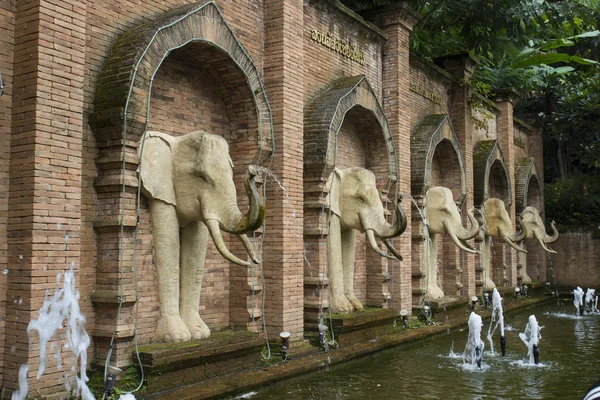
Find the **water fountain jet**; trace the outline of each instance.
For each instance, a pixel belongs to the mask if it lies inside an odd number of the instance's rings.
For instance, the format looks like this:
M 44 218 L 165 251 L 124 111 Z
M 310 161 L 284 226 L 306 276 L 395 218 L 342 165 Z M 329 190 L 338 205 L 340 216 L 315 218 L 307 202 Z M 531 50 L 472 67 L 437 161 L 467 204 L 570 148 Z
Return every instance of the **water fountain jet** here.
M 576 307 L 577 313 L 578 315 L 583 316 L 584 310 L 583 300 L 584 292 L 582 288 L 578 286 L 577 287 L 577 288 L 573 290 L 574 300 L 574 306 Z
M 539 365 L 539 341 L 542 337 L 540 332 L 543 327 L 540 327 L 536 318 L 533 314 L 529 318 L 529 320 L 524 332 L 519 334 L 520 339 L 521 339 L 528 349 L 529 364 Z
M 481 332 L 483 323 L 481 317 L 473 311 L 470 315 L 468 323 L 469 332 L 468 340 L 463 355 L 463 362 L 468 365 L 475 366 L 481 370 L 483 352 L 484 348 L 484 343 L 481 339 Z

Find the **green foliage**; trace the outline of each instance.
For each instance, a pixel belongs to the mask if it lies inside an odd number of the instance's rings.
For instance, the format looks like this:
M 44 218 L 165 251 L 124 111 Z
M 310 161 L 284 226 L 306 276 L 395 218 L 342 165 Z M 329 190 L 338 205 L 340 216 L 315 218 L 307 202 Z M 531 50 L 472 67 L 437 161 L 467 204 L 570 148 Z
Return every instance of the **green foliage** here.
M 558 180 L 554 183 L 545 185 L 545 193 L 546 215 L 557 222 L 559 228 L 568 227 L 577 227 L 588 226 L 597 227 L 600 223 L 600 178 L 593 176 L 580 175 L 567 179 L 562 179 Z

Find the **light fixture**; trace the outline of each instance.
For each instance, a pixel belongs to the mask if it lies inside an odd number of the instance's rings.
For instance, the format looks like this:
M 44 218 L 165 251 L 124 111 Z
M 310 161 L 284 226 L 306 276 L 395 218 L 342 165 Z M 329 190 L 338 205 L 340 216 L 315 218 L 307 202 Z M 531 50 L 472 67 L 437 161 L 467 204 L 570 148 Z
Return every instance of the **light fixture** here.
M 523 296 L 528 297 L 528 289 L 527 285 L 523 285 L 523 289 L 522 292 Z
M 3 82 L 1 71 L 0 73 L 0 96 L 2 96 L 5 85 L 4 84 L 4 80 Z
M 426 305 L 423 308 L 423 312 L 424 320 L 425 322 L 429 322 L 430 316 L 430 307 Z
M 408 312 L 406 309 L 402 309 L 399 313 L 399 314 L 402 318 L 404 328 L 408 328 Z
M 288 350 L 290 345 L 290 341 L 291 333 L 287 331 L 283 331 L 285 332 L 281 332 L 279 336 L 280 336 L 282 342 L 281 351 L 282 358 L 284 361 L 288 359 Z
M 519 287 L 515 287 L 514 292 L 514 298 L 517 299 L 519 295 L 521 290 L 520 289 Z
M 471 299 L 471 311 L 474 312 L 476 305 L 478 301 L 478 300 L 477 296 L 472 296 Z
M 319 332 L 318 337 L 319 344 L 322 349 L 326 348 L 325 344 L 326 342 L 326 333 L 328 329 L 329 328 L 325 325 L 320 323 L 319 322 L 318 327 Z
M 488 309 L 487 308 L 490 303 L 489 300 L 489 295 L 486 291 L 484 294 L 484 308 Z
M 106 397 L 109 398 L 113 393 L 117 378 L 123 373 L 123 370 L 119 368 L 111 366 L 108 366 L 107 370 L 107 374 L 104 383 L 104 392 Z

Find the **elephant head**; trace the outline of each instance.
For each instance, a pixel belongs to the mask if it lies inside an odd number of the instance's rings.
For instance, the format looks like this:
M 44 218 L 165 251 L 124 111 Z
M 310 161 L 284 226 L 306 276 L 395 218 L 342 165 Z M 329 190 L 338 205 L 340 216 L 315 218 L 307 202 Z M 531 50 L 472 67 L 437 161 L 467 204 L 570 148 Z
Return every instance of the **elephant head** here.
M 467 229 L 463 227 L 461 217 L 456 204 L 453 199 L 452 191 L 445 187 L 432 187 L 427 192 L 424 203 L 425 209 L 425 215 L 429 232 L 435 234 L 447 234 L 459 248 L 467 252 L 474 253 L 478 253 L 478 251 L 470 246 L 466 241 L 475 237 L 479 232 L 479 224 L 473 214 L 473 210 L 468 210 L 468 217 L 471 224 L 471 228 Z
M 392 245 L 389 240 L 402 234 L 406 228 L 407 223 L 405 214 L 400 206 L 401 198 L 395 199 L 396 221 L 393 225 L 386 221 L 384 210 L 376 184 L 375 176 L 372 171 L 362 168 L 356 167 L 342 170 L 336 169 L 332 175 L 339 182 L 330 184 L 330 202 L 332 211 L 340 216 L 341 226 L 348 229 L 355 229 L 365 234 L 372 249 L 383 257 L 393 258 L 379 248 L 375 238 L 380 239 L 395 257 L 402 261 L 402 257 Z
M 229 156 L 227 142 L 222 137 L 204 132 L 197 131 L 178 137 L 158 132 L 147 132 L 140 144 L 140 164 L 139 175 L 142 193 L 148 198 L 160 305 L 160 316 L 157 328 L 158 339 L 170 342 L 177 342 L 210 337 L 210 330 L 199 315 L 199 303 L 208 241 L 210 236 L 220 254 L 230 262 L 247 267 L 251 264 L 235 256 L 227 248 L 221 235 L 221 230 L 235 235 L 239 238 L 253 262 L 257 263 L 252 246 L 245 234 L 262 226 L 265 215 L 265 205 L 255 186 L 256 168 L 250 167 L 244 184 L 249 200 L 249 209 L 246 215 L 239 210 L 233 176 L 233 164 Z
M 547 247 L 546 243 L 552 243 L 558 239 L 558 231 L 554 221 L 551 222 L 552 235 L 547 235 L 544 222 L 540 215 L 540 213 L 538 209 L 532 206 L 529 206 L 525 208 L 521 214 L 521 224 L 527 239 L 536 239 L 542 248 L 549 253 L 555 254 L 557 252 Z
M 245 182 L 245 187 L 249 200 L 249 209 L 247 214 L 242 214 L 237 205 L 236 191 L 233 179 L 233 164 L 228 151 L 228 145 L 225 139 L 219 136 L 199 131 L 195 131 L 180 137 L 174 137 L 158 132 L 147 132 L 141 161 L 140 178 L 144 195 L 150 198 L 161 200 L 175 207 L 181 226 L 191 221 L 202 221 L 206 226 L 217 249 L 224 258 L 238 265 L 249 266 L 248 262 L 240 259 L 232 254 L 226 247 L 221 234 L 221 230 L 238 236 L 254 262 L 257 262 L 251 246 L 245 233 L 254 231 L 262 225 L 265 215 L 265 205 L 256 188 L 255 179 L 257 172 L 255 167 L 250 166 Z
M 396 237 L 403 233 L 407 224 L 406 217 L 397 199 L 395 203 L 396 215 L 396 223 L 390 224 L 386 221 L 384 209 L 376 184 L 375 175 L 369 170 L 362 168 L 348 168 L 343 170 L 336 169 L 331 174 L 327 183 L 329 189 L 328 198 L 331 212 L 329 221 L 328 256 L 329 277 L 331 293 L 330 300 L 330 308 L 335 312 L 349 312 L 355 310 L 360 310 L 364 307 L 356 298 L 354 294 L 354 267 L 356 243 L 356 231 L 364 233 L 371 248 L 383 257 L 394 258 L 379 248 L 376 238 L 380 239 L 395 257 L 402 261 L 401 256 L 392 245 L 389 239 Z
M 526 253 L 528 251 L 516 244 L 525 238 L 526 234 L 525 230 L 520 234 L 513 232 L 512 223 L 503 201 L 497 198 L 488 198 L 484 203 L 483 210 L 485 222 L 485 235 L 496 238 L 500 238 L 516 250 L 520 252 Z

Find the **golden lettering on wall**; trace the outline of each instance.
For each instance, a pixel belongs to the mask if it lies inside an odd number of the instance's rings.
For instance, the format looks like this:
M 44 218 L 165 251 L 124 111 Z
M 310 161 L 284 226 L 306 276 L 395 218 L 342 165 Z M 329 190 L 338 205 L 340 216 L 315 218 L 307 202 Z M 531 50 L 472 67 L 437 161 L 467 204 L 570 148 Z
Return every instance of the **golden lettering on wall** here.
M 411 91 L 420 95 L 428 99 L 437 104 L 441 104 L 441 96 L 438 95 L 417 84 L 411 83 L 410 85 L 410 89 Z
M 350 59 L 363 65 L 364 65 L 364 52 L 359 50 L 356 45 L 352 45 L 346 40 L 336 37 L 334 37 L 332 33 L 323 33 L 317 29 L 313 29 L 311 32 L 311 39 Z

